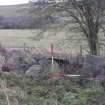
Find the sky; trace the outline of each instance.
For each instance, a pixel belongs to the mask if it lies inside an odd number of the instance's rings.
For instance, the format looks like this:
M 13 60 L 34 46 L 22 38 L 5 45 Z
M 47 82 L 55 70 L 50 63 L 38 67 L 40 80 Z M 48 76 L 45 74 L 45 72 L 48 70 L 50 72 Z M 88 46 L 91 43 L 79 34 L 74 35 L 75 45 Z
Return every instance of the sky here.
M 0 5 L 14 5 L 19 4 L 28 3 L 29 0 L 0 0 Z

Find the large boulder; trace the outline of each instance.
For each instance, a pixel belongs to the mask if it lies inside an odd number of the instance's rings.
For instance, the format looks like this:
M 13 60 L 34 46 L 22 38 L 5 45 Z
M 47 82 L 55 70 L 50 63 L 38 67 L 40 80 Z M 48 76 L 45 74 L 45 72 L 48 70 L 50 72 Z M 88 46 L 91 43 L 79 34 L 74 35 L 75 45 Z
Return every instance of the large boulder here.
M 90 55 L 92 56 L 89 55 L 87 56 L 86 57 L 84 60 L 83 73 L 96 77 L 96 76 L 101 74 L 101 72 L 104 72 L 105 74 L 105 57 L 100 56 L 96 56 Z
M 38 80 L 40 78 L 41 74 L 43 71 L 41 66 L 39 65 L 34 65 L 32 66 L 27 70 L 25 74 L 26 74 L 26 76 L 34 78 L 36 80 Z

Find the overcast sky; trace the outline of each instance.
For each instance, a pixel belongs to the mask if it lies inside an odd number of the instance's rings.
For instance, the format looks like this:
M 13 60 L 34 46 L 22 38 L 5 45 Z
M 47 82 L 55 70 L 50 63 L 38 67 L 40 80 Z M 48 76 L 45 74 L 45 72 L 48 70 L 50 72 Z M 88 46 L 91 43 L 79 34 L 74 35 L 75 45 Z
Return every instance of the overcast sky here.
M 28 3 L 29 0 L 0 0 L 0 5 L 13 5 L 25 3 Z

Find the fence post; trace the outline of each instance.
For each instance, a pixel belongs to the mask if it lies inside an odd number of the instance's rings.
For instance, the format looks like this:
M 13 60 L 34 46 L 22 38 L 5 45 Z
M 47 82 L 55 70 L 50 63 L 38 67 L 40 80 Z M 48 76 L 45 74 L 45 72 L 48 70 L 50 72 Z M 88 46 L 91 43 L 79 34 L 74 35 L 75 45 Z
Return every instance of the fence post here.
M 24 42 L 23 49 L 24 47 L 24 51 L 26 51 L 26 44 Z
M 82 45 L 80 45 L 80 54 L 81 58 L 83 54 L 82 48 Z
M 54 50 L 53 52 L 54 47 L 52 43 L 51 45 L 51 70 L 53 73 L 54 67 Z

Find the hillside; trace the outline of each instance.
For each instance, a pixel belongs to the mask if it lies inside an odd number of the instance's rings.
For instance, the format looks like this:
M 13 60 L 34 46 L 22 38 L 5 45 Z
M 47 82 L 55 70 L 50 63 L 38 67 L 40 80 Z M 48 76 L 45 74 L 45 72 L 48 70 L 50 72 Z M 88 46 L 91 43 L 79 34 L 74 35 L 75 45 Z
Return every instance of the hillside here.
M 48 6 L 46 10 L 42 9 L 47 6 L 46 5 L 46 4 L 43 5 L 39 8 L 37 4 L 34 6 L 34 14 L 32 13 L 33 9 L 33 8 L 30 8 L 30 4 L 22 4 L 22 5 L 4 6 L 0 6 L 0 28 L 3 29 L 12 29 L 10 30 L 0 30 L 0 42 L 4 44 L 3 45 L 11 47 L 16 47 L 23 46 L 24 42 L 25 43 L 29 46 L 33 46 L 41 48 L 49 48 L 51 42 L 54 43 L 55 48 L 59 50 L 66 51 L 66 52 L 68 51 L 72 53 L 76 52 L 75 53 L 80 51 L 80 45 L 82 45 L 83 51 L 84 54 L 88 52 L 89 52 L 88 49 L 86 41 L 82 34 L 77 30 L 74 32 L 73 30 L 69 30 L 65 28 L 64 28 L 62 24 L 64 24 L 61 18 L 57 20 L 56 17 L 49 17 L 48 13 L 52 11 L 51 10 Z M 105 42 L 104 41 L 104 34 L 102 33 L 99 34 L 100 42 L 101 43 Z M 104 54 L 105 49 L 103 45 L 102 48 L 102 54 Z M 74 26 L 72 25 L 74 24 L 70 23 L 70 27 Z M 16 28 L 21 29 L 19 30 L 11 30 L 14 29 L 18 29 Z M 25 30 L 21 30 L 22 29 L 26 29 Z M 31 30 L 28 29 L 32 28 L 31 29 Z M 60 17 L 59 14 L 58 16 Z M 55 21 L 50 21 L 53 20 Z M 62 25 L 62 29 L 61 27 Z
M 23 5 L 19 5 L 5 6 L 0 6 L 0 28 L 7 28 L 5 29 L 9 28 L 13 29 L 13 28 L 17 29 L 18 27 L 18 29 L 23 28 L 21 29 L 26 28 L 37 28 L 48 27 L 56 23 L 56 24 L 60 24 L 59 23 L 56 19 L 57 18 L 48 16 L 49 11 L 46 10 L 44 10 L 42 9 L 48 5 L 42 5 L 40 8 L 38 4 L 37 4 L 34 6 L 33 6 L 30 4 L 21 4 Z M 47 9 L 49 10 L 51 8 Z
M 6 17 L 19 16 L 27 16 L 29 8 L 29 4 L 24 4 L 20 5 L 14 5 L 10 6 L 12 5 L 8 6 L 0 6 L 0 16 Z
M 14 28 L 24 28 L 24 23 L 25 25 L 26 26 L 32 28 L 34 25 L 35 31 L 34 29 L 28 30 L 30 29 L 25 30 L 4 30 L 0 30 L 0 41 L 4 46 L 11 47 L 18 47 L 23 46 L 24 43 L 29 46 L 33 46 L 41 48 L 49 48 L 51 42 L 54 43 L 55 49 L 61 50 L 64 51 L 70 51 L 75 52 L 75 51 L 79 52 L 79 49 L 81 44 L 81 40 L 82 40 L 80 35 L 72 36 L 76 33 L 70 32 L 66 32 L 65 29 L 60 29 L 60 24 L 64 22 L 60 22 L 54 18 L 55 23 L 53 22 L 52 24 L 51 20 L 46 18 L 48 11 L 50 11 L 51 10 L 46 11 L 42 11 L 44 10 L 39 8 L 38 9 L 37 4 L 34 8 L 34 13 L 36 14 L 33 14 L 29 11 L 32 11 L 32 9 L 29 4 L 25 4 L 23 5 L 3 6 L 0 6 L 0 11 L 1 22 L 0 27 L 3 28 L 3 27 L 7 29 L 8 27 L 10 28 L 14 27 Z M 11 23 L 12 23 L 15 25 L 8 24 L 7 25 L 8 21 Z M 5 24 L 3 24 L 3 20 L 2 17 L 5 18 L 4 21 Z M 42 6 L 42 8 L 46 6 L 46 4 Z M 79 39 L 75 40 L 77 36 L 78 38 Z M 14 26 L 14 25 L 17 26 L 15 27 Z M 6 19 L 6 23 L 5 21 Z M 4 27 L 5 26 L 7 27 Z
M 76 27 L 75 31 L 74 29 L 75 25 L 77 27 L 77 25 L 70 22 L 70 24 L 65 24 L 64 18 L 67 19 L 67 16 L 61 18 L 61 12 L 57 13 L 59 12 L 54 11 L 55 14 L 52 16 L 50 16 L 53 9 L 48 5 L 45 4 L 40 6 L 37 3 L 34 7 L 27 4 L 21 4 L 23 5 L 4 6 L 0 6 L 0 105 L 105 105 L 105 57 L 101 56 L 87 55 L 85 54 L 89 54 L 89 50 L 86 37 Z M 105 36 L 102 30 L 100 30 L 99 35 L 99 43 L 105 43 Z M 101 46 L 101 55 L 105 55 L 105 46 Z M 51 53 L 51 44 L 53 44 L 54 52 L 55 53 Z

